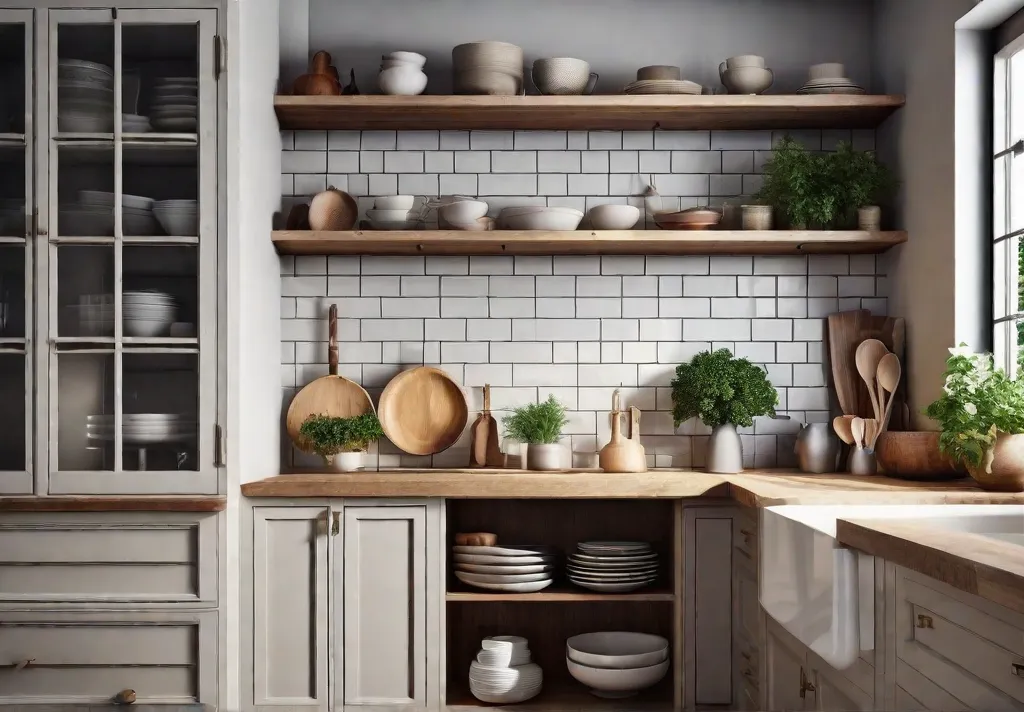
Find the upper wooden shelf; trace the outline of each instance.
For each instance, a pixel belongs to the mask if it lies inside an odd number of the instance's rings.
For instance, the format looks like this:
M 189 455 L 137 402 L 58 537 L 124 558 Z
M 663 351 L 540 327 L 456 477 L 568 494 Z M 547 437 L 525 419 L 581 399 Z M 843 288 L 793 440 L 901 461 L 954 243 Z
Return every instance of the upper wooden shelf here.
M 642 254 L 651 255 L 859 253 L 880 253 L 907 240 L 907 232 L 817 231 L 677 231 L 655 230 L 617 231 L 504 231 L 478 232 L 427 230 L 423 231 L 351 231 L 347 232 L 275 231 L 272 238 L 278 253 L 294 255 L 475 255 Z
M 550 130 L 707 130 L 828 128 L 874 128 L 905 103 L 902 95 L 776 95 L 638 96 L 616 95 L 588 96 L 372 96 L 276 96 L 275 106 L 281 129 L 346 130 L 380 129 L 401 130 L 533 129 Z

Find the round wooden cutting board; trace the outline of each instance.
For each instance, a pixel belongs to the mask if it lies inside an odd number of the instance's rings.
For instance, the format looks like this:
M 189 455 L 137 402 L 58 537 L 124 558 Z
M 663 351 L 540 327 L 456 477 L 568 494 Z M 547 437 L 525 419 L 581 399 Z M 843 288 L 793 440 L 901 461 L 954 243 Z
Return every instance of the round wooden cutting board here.
M 457 441 L 467 426 L 469 411 L 465 395 L 460 386 L 441 370 L 432 367 L 422 366 L 405 371 L 391 380 L 381 395 L 378 414 L 385 434 L 402 451 L 415 455 L 431 455 L 444 451 Z

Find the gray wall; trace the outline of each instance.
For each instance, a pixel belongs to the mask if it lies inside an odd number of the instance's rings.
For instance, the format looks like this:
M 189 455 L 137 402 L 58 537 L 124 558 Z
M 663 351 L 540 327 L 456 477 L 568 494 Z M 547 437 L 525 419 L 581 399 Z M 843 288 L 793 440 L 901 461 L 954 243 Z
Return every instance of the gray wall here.
M 686 77 L 705 85 L 718 84 L 718 62 L 737 53 L 762 53 L 776 72 L 778 88 L 793 90 L 802 85 L 808 64 L 830 61 L 846 62 L 850 76 L 859 82 L 869 82 L 871 66 L 872 3 L 868 0 L 313 0 L 308 0 L 308 50 L 330 50 L 342 75 L 354 66 L 363 93 L 374 93 L 380 54 L 399 49 L 418 51 L 428 57 L 429 93 L 442 94 L 450 92 L 451 48 L 458 43 L 486 39 L 504 40 L 524 47 L 527 66 L 537 57 L 572 56 L 586 59 L 601 76 L 598 93 L 613 93 L 635 78 L 635 68 L 649 64 L 679 64 Z M 293 50 L 283 50 L 287 68 L 304 48 L 292 33 Z M 303 11 L 307 0 L 287 0 L 288 7 L 295 1 L 297 14 Z

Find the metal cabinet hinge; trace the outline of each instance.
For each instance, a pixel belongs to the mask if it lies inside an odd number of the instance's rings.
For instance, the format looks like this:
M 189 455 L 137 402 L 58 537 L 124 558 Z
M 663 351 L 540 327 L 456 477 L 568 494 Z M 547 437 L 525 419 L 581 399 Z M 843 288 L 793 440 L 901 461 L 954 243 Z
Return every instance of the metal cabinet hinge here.
M 1011 663 L 1011 673 L 1016 676 L 1024 677 L 1024 664 L 1016 663 Z
M 113 8 L 111 9 L 112 15 L 112 19 L 117 21 L 118 17 L 118 12 L 117 8 Z
M 215 427 L 214 460 L 214 467 L 226 467 L 226 438 L 222 427 L 218 423 Z
M 340 534 L 340 523 L 341 511 L 334 511 L 332 514 L 332 520 L 330 532 L 331 536 L 336 536 Z
M 214 75 L 215 79 L 219 79 L 221 74 L 225 69 L 224 63 L 225 61 L 225 43 L 223 38 L 219 35 L 214 35 Z
M 933 621 L 932 617 L 924 614 L 918 614 L 917 619 L 916 627 L 923 629 L 933 629 L 934 627 Z

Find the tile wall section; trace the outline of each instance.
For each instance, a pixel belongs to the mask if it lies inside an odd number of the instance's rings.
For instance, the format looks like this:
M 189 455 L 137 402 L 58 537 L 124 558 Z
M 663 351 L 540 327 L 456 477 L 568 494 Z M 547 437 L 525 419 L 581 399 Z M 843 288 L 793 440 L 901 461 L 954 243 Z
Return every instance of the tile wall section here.
M 576 467 L 596 464 L 596 452 L 608 439 L 607 413 L 614 388 L 622 387 L 626 402 L 644 410 L 640 431 L 652 466 L 701 466 L 708 432 L 699 422 L 672 424 L 670 386 L 675 366 L 702 349 L 725 347 L 766 367 L 790 421 L 763 419 L 743 433 L 746 464 L 763 467 L 791 464 L 793 438 L 799 422 L 827 420 L 828 404 L 822 369 L 822 317 L 835 310 L 864 307 L 885 314 L 888 289 L 883 260 L 872 256 L 634 256 L 476 257 L 282 257 L 282 393 L 285 406 L 298 387 L 326 372 L 327 305 L 339 303 L 342 374 L 362 383 L 375 399 L 391 377 L 405 367 L 425 363 L 442 367 L 468 388 L 473 417 L 481 405 L 480 385 L 491 383 L 494 409 L 503 409 L 555 395 L 572 411 L 566 433 Z M 759 187 L 761 168 L 780 132 L 285 132 L 282 183 L 284 208 L 329 185 L 348 190 L 366 210 L 375 195 L 402 193 L 430 196 L 451 194 L 482 195 L 493 207 L 528 204 L 568 205 L 584 209 L 603 202 L 641 202 L 636 195 L 652 179 L 670 207 L 739 200 Z M 432 458 L 408 457 L 382 441 L 375 462 L 381 466 L 459 466 L 468 461 L 468 434 L 457 446 Z M 828 149 L 844 138 L 862 149 L 873 147 L 873 132 L 795 131 L 790 133 L 813 149 Z M 283 443 L 286 463 L 317 464 Z

